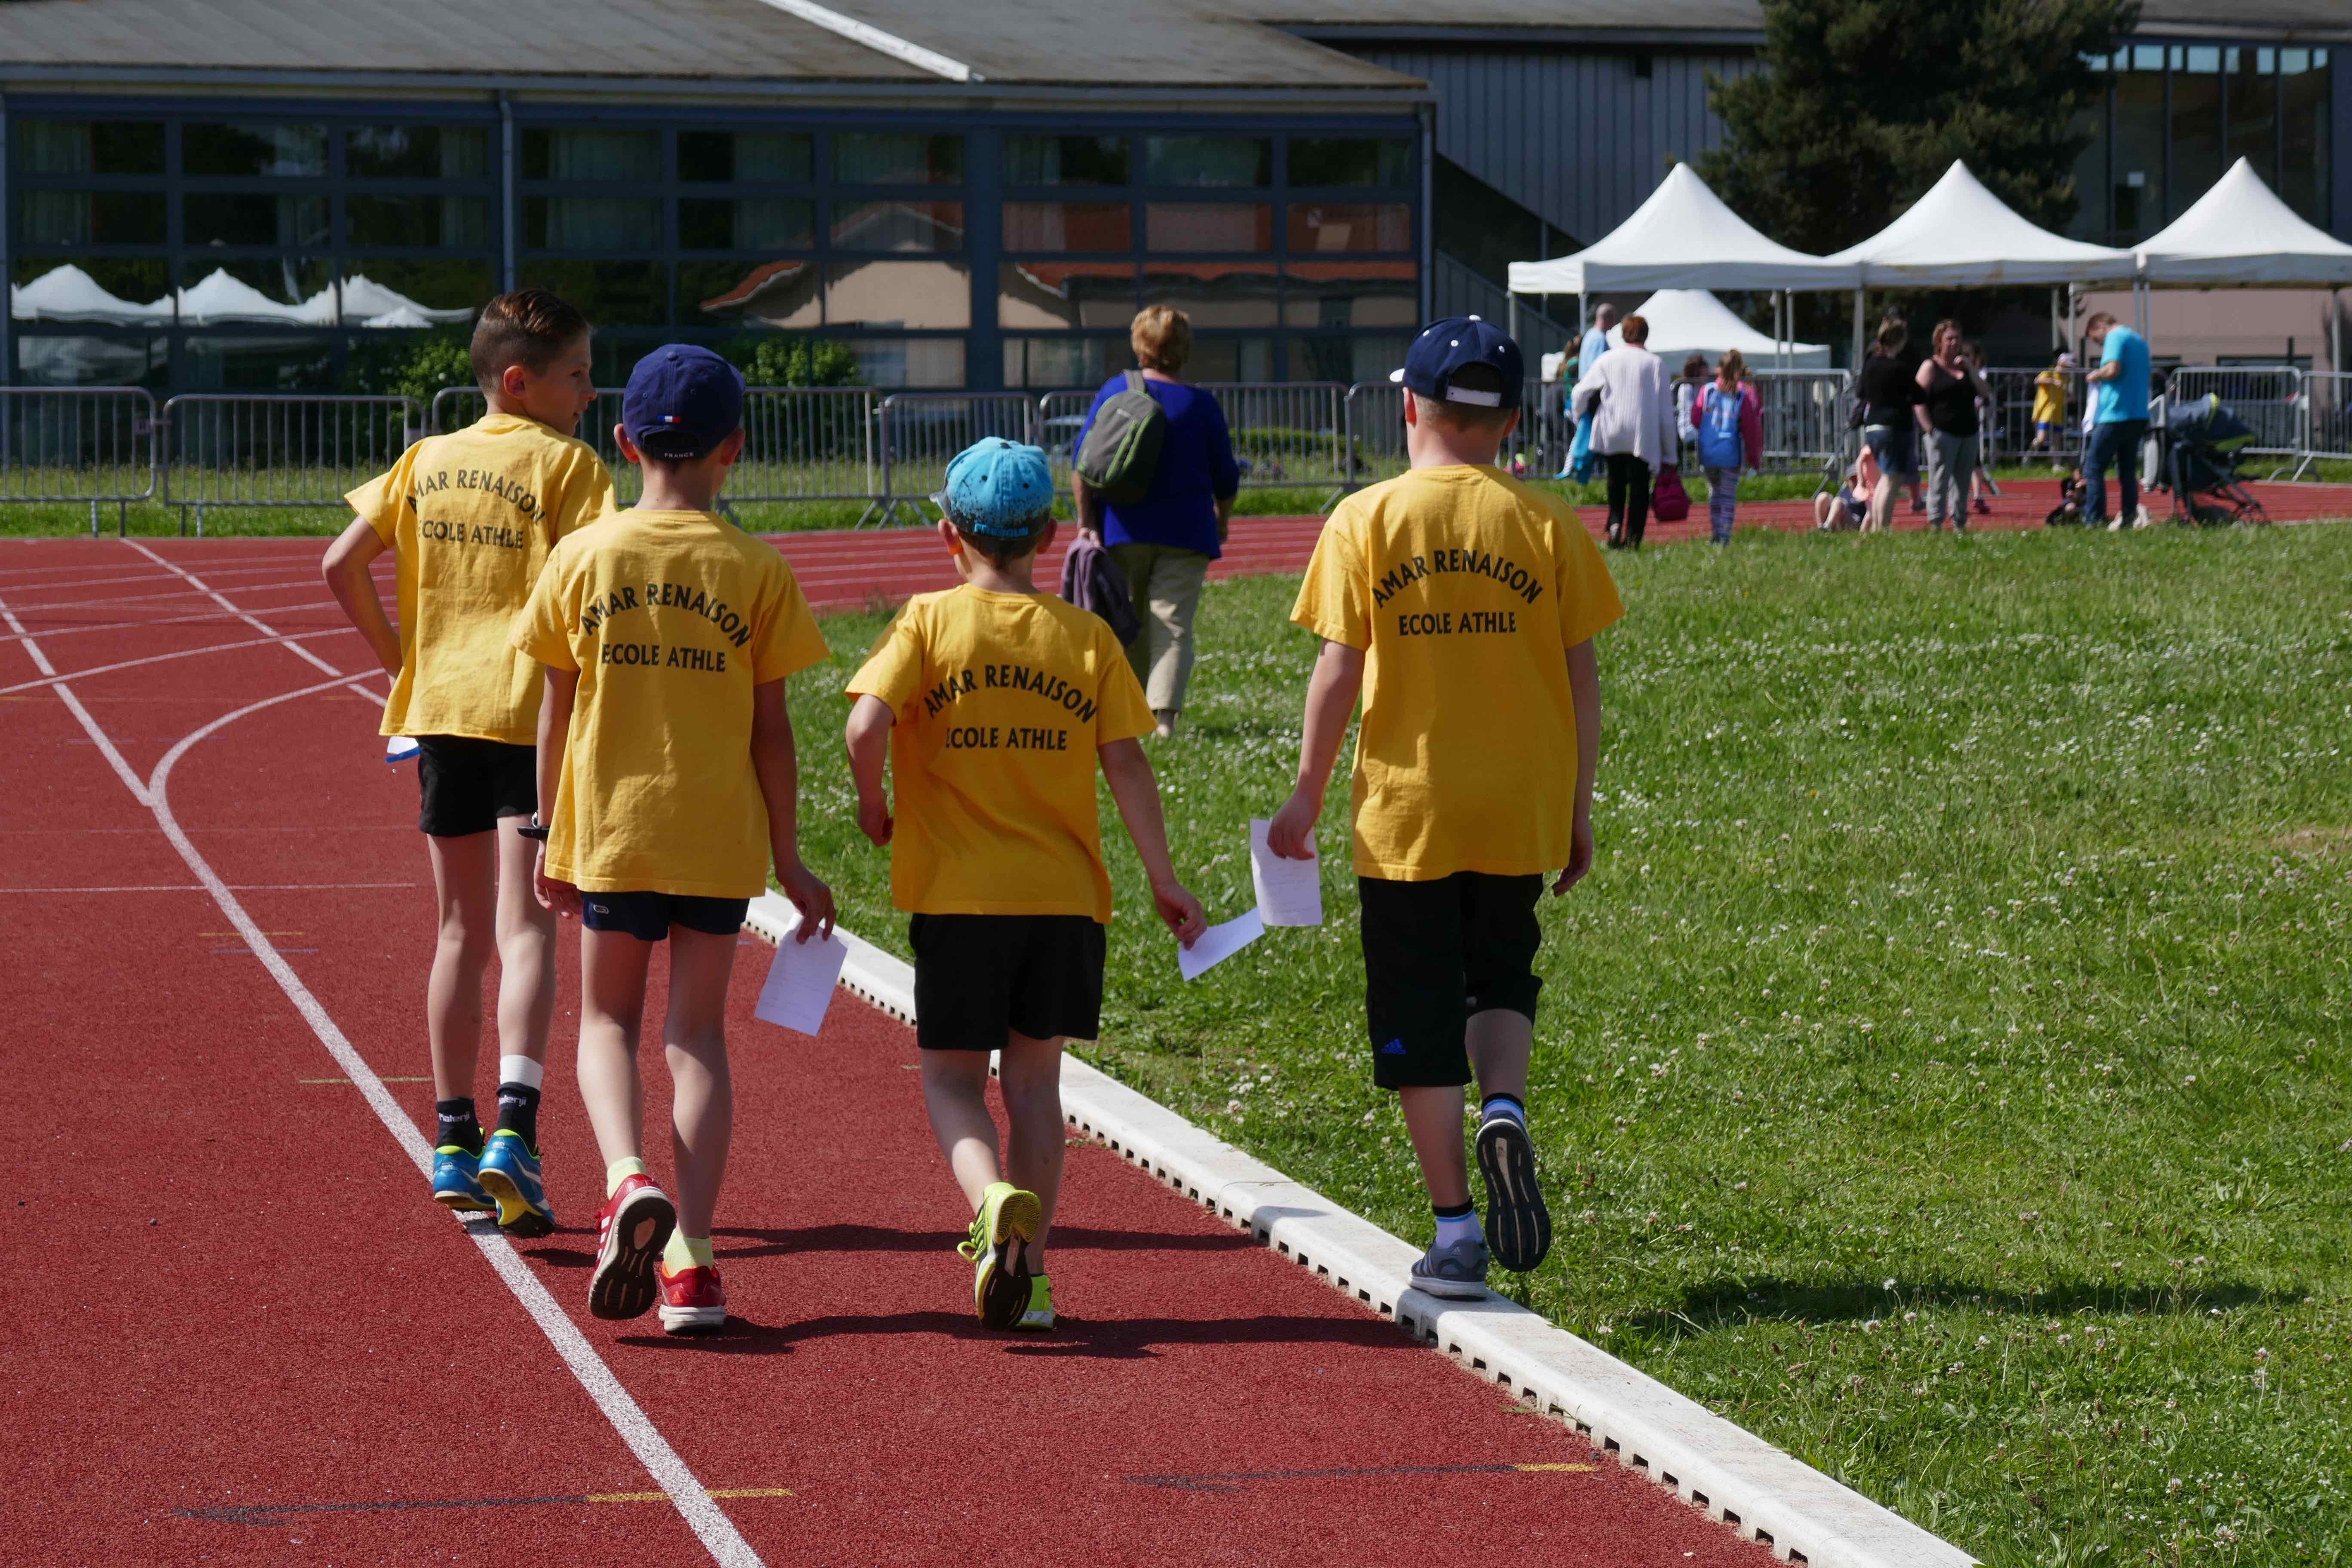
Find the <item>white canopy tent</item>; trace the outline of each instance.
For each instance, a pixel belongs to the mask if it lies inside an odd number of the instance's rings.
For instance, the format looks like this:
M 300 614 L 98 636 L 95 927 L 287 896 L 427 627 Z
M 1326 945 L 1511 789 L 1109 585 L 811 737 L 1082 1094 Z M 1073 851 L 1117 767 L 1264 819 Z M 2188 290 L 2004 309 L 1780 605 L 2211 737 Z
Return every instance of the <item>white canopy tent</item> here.
M 2352 282 L 2352 247 L 2303 219 L 2273 192 L 2243 156 L 2211 188 L 2170 225 L 2136 247 L 2140 287 L 2324 287 L 2333 290 Z M 2340 310 L 2330 308 L 2331 364 L 2344 366 Z
M 1748 324 L 1706 289 L 1662 289 L 1654 293 L 1636 309 L 1649 327 L 1646 347 L 1675 370 L 1684 357 L 1697 353 L 1717 362 L 1726 349 L 1737 349 L 1754 364 L 1777 353 L 1790 368 L 1827 369 L 1830 362 L 1829 345 L 1779 342 Z M 1612 347 L 1622 345 L 1622 326 L 1611 329 L 1607 338 Z
M 175 319 L 191 326 L 228 321 L 332 326 L 340 319 L 369 328 L 417 328 L 465 321 L 473 313 L 467 309 L 431 310 L 359 274 L 344 280 L 339 303 L 334 289 L 324 289 L 299 303 L 278 302 L 219 268 L 191 287 L 143 305 L 112 295 L 78 267 L 66 263 L 9 290 L 14 319 L 127 326 L 169 327 Z

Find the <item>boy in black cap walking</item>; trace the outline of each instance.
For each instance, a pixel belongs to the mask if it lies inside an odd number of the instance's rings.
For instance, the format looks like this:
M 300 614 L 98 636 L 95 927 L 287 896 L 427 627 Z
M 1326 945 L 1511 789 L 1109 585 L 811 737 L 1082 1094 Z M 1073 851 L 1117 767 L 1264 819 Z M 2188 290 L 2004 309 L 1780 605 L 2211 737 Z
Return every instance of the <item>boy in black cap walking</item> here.
M 709 1238 L 731 1131 L 731 1093 L 723 1026 L 729 979 L 749 899 L 764 891 L 769 864 L 802 917 L 798 941 L 833 925 L 833 894 L 800 860 L 796 837 L 797 763 L 783 682 L 828 653 L 792 571 L 776 550 L 721 520 L 709 510 L 743 444 L 741 376 L 709 349 L 673 343 L 639 361 L 625 390 L 619 447 L 644 470 L 641 501 L 557 546 L 511 633 L 511 645 L 546 668 L 539 731 L 539 797 L 552 813 L 528 830 L 541 840 L 536 880 L 541 903 L 583 921 L 579 1084 L 607 1172 L 589 1305 L 598 1318 L 635 1318 L 660 1300 L 662 1327 L 672 1334 L 721 1326 L 728 1314 Z M 665 1044 L 673 1083 L 674 1200 L 653 1181 L 643 1158 L 643 1102 L 636 1057 L 651 952 L 666 940 L 671 948 Z
M 1297 785 L 1270 824 L 1275 852 L 1307 859 L 1332 768 L 1360 694 L 1364 701 L 1350 802 L 1375 1084 L 1397 1090 L 1436 1218 L 1436 1241 L 1412 1270 L 1414 1286 L 1435 1296 L 1482 1297 L 1490 1258 L 1515 1271 L 1535 1268 L 1549 1249 L 1550 1219 L 1537 1181 L 1525 1104 L 1538 980 L 1531 967 L 1541 939 L 1535 909 L 1548 872 L 1560 896 L 1589 870 L 1601 702 L 1592 637 L 1622 613 L 1601 555 L 1568 504 L 1498 471 L 1495 458 L 1517 425 L 1524 375 L 1519 348 L 1506 332 L 1471 316 L 1437 321 L 1417 337 L 1394 379 L 1404 384 L 1408 472 L 1348 497 L 1326 522 L 1291 617 L 1324 641 L 1308 688 Z M 1464 1089 L 1475 1071 L 1483 1097 L 1476 1151 L 1489 1201 L 1484 1233 L 1470 1196 L 1463 1132 Z

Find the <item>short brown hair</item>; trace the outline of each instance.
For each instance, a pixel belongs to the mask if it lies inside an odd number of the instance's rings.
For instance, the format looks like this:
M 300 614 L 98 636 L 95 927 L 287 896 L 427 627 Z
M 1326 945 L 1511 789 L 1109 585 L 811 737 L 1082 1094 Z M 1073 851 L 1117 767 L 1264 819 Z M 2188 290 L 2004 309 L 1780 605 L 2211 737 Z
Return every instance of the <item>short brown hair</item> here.
M 1033 552 L 1042 546 L 1044 532 L 1055 521 L 1049 509 L 1032 519 L 1029 532 L 1015 536 L 977 533 L 950 513 L 950 519 L 965 545 L 974 550 L 1001 570 L 1010 562 Z
M 1646 342 L 1649 328 L 1645 318 L 1636 312 L 1624 316 L 1620 325 L 1621 335 L 1623 342 L 1630 345 L 1640 345 Z
M 1497 405 L 1438 400 L 1413 393 L 1421 418 L 1465 432 L 1499 432 L 1507 426 L 1517 410 Z M 1447 380 L 1447 387 L 1501 395 L 1507 391 L 1501 374 L 1486 363 L 1469 363 L 1455 371 Z
M 2086 336 L 2104 326 L 2115 326 L 2117 322 L 2117 318 L 2108 312 L 2101 311 L 2091 315 L 2084 323 L 2083 332 Z
M 558 355 L 591 331 L 585 314 L 553 291 L 533 287 L 492 297 L 481 311 L 470 344 L 470 361 L 478 384 L 487 389 L 497 384 L 509 366 L 520 363 L 535 374 L 543 373 Z
M 1901 320 L 1890 317 L 1882 323 L 1875 337 L 1875 345 L 1882 354 L 1891 355 L 1899 351 L 1907 341 L 1907 329 Z
M 1185 311 L 1165 305 L 1150 305 L 1137 313 L 1130 325 L 1130 345 L 1140 366 L 1172 375 L 1180 374 L 1188 361 L 1192 345 L 1192 326 Z

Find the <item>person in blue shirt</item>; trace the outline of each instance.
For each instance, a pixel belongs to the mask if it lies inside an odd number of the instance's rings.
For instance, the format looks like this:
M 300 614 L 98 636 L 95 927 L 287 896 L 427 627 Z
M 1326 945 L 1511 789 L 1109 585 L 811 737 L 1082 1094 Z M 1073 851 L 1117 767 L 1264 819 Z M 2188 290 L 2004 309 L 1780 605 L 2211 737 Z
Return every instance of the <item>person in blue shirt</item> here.
M 2084 526 L 2098 526 L 2105 518 L 2105 471 L 2112 465 L 2117 469 L 2119 508 L 2110 529 L 2132 527 L 2139 505 L 2139 452 L 2149 425 L 2150 356 L 2147 341 L 2136 331 L 2120 324 L 2110 313 L 2094 313 L 2085 325 L 2085 346 L 2098 353 L 2099 364 L 2085 377 L 2091 387 L 2093 424 L 2083 465 L 2086 489 L 2082 518 Z
M 1212 394 L 1179 380 L 1192 347 L 1192 327 L 1184 311 L 1157 305 L 1145 308 L 1131 322 L 1130 342 L 1149 390 L 1161 406 L 1168 426 L 1150 489 L 1140 502 L 1113 506 L 1073 475 L 1073 498 L 1080 528 L 1102 540 L 1113 562 L 1125 574 L 1143 627 L 1127 647 L 1129 661 L 1144 687 L 1161 740 L 1174 734 L 1195 655 L 1193 620 L 1209 564 L 1222 553 L 1240 476 L 1223 412 Z M 1124 374 L 1108 380 L 1086 416 L 1071 449 L 1080 451 L 1104 403 L 1125 387 Z

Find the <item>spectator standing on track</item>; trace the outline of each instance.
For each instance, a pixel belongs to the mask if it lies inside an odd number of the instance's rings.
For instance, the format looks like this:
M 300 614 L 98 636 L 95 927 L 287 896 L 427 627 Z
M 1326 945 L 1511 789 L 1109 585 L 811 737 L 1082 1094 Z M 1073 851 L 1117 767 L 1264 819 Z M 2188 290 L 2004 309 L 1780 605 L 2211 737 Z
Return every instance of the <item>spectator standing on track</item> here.
M 1160 740 L 1174 735 L 1195 656 L 1194 619 L 1205 575 L 1227 538 L 1240 476 L 1223 412 L 1213 395 L 1180 380 L 1192 343 L 1189 316 L 1166 305 L 1148 306 L 1132 320 L 1129 340 L 1144 382 L 1164 414 L 1165 432 L 1149 491 L 1139 500 L 1114 504 L 1073 476 L 1073 502 L 1079 527 L 1099 537 L 1125 575 L 1144 627 L 1126 649 L 1138 679 L 1145 686 Z M 1081 452 L 1104 405 L 1129 388 L 1125 374 L 1104 384 L 1084 420 L 1071 449 Z
M 1610 350 L 1584 372 L 1573 393 L 1580 416 L 1594 421 L 1591 450 L 1604 457 L 1607 473 L 1607 542 L 1612 548 L 1639 549 L 1644 536 L 1654 473 L 1679 458 L 1679 441 L 1672 397 L 1664 363 L 1646 350 L 1647 322 L 1638 312 L 1623 319 L 1621 346 Z
M 854 700 L 845 737 L 863 832 L 891 849 L 893 903 L 910 912 L 920 1070 L 929 1123 L 974 1215 L 960 1253 L 975 1265 L 974 1310 L 983 1328 L 1051 1330 L 1055 1319 L 1045 1247 L 1065 1168 L 1066 1132 L 1058 1090 L 1063 1041 L 1097 1036 L 1112 891 L 1102 857 L 1095 779 L 1097 760 L 1148 875 L 1159 916 L 1187 946 L 1205 929 L 1201 906 L 1173 872 L 1155 775 L 1138 739 L 1152 728 L 1142 688 L 1105 622 L 1035 587 L 1035 559 L 1054 535 L 1051 473 L 1040 449 L 991 437 L 961 453 L 947 470 L 940 529 L 962 585 L 910 598 L 845 690 Z M 987 1099 L 991 1051 L 997 1051 L 1011 1138 L 1003 1162 Z M 898 782 L 896 817 L 884 784 L 887 761 Z
M 1979 441 L 1979 401 L 1990 392 L 1965 355 L 1960 326 L 1948 318 L 1934 328 L 1931 357 L 1921 364 L 1915 379 L 1919 392 L 1918 414 L 1927 451 L 1927 521 L 1930 531 L 1940 531 L 1948 516 L 1956 531 L 1966 531 L 1971 479 L 1976 468 Z
M 544 1196 L 537 1128 L 546 1043 L 554 1001 L 555 921 L 531 896 L 534 847 L 521 830 L 539 810 L 534 751 L 541 693 L 535 668 L 507 647 L 507 630 L 558 542 L 613 510 L 614 483 L 603 461 L 572 433 L 593 399 L 589 323 L 576 309 L 548 290 L 528 289 L 492 298 L 478 320 L 469 356 L 488 409 L 472 426 L 411 445 L 391 469 L 347 497 L 358 516 L 325 553 L 325 582 L 394 680 L 380 730 L 416 740 L 421 815 L 437 895 L 439 935 L 425 996 L 436 1113 L 432 1197 L 457 1212 L 497 1211 L 501 1229 L 524 1237 L 548 1235 L 556 1222 Z M 476 1108 L 484 977 L 494 951 L 499 960 L 498 1119 L 486 1142 Z M 398 631 L 386 620 L 369 566 L 386 549 L 394 551 Z
M 1698 458 L 1709 487 L 1708 503 L 1712 542 L 1727 546 L 1733 535 L 1740 469 L 1759 470 L 1764 452 L 1759 397 L 1748 377 L 1744 356 L 1736 348 L 1725 352 L 1714 382 L 1701 389 L 1694 416 Z
M 765 892 L 769 868 L 800 914 L 799 942 L 833 926 L 833 893 L 802 861 L 797 842 L 798 769 L 785 678 L 826 658 L 826 647 L 791 569 L 777 552 L 710 510 L 742 446 L 743 378 L 721 358 L 698 344 L 656 348 L 631 372 L 616 440 L 644 474 L 638 504 L 559 544 L 509 635 L 512 646 L 545 668 L 540 722 L 539 789 L 551 807 L 536 872 L 541 902 L 583 921 L 578 1085 L 606 1168 L 588 1304 L 599 1319 L 634 1319 L 659 1302 L 662 1328 L 674 1334 L 723 1326 L 728 1310 L 712 1248 L 713 1219 L 731 1137 L 732 1099 L 725 1033 L 729 983 L 749 899 Z M 671 1079 L 675 1203 L 646 1172 L 638 1052 L 651 954 L 667 940 L 670 949 L 664 1044 Z
M 2072 380 L 2077 363 L 2070 352 L 2060 351 L 2050 367 L 2036 374 L 2032 416 L 2035 430 L 2031 447 L 2036 451 L 2048 450 L 2054 459 L 2060 457 L 2055 442 L 2067 425 Z M 2053 471 L 2065 472 L 2063 460 L 2053 460 Z
M 2100 355 L 2098 366 L 2088 374 L 2091 424 L 2083 468 L 2087 491 L 2081 520 L 2087 528 L 2105 524 L 2112 531 L 2130 527 L 2138 511 L 2140 447 L 2147 432 L 2151 375 L 2149 350 L 2145 338 L 2105 311 L 2094 314 L 2085 324 L 2085 344 Z M 2118 469 L 2119 506 L 2114 521 L 2107 522 L 2105 473 L 2111 465 Z
M 1592 863 L 1591 809 L 1601 721 L 1593 637 L 1622 613 L 1607 569 L 1571 507 L 1498 472 L 1493 463 L 1517 420 L 1522 373 L 1518 346 L 1498 328 L 1455 317 L 1425 328 L 1409 349 L 1404 368 L 1407 473 L 1347 497 L 1326 521 L 1291 617 L 1323 642 L 1308 685 L 1297 787 L 1271 821 L 1267 842 L 1275 854 L 1309 859 L 1329 777 L 1360 696 L 1364 700 L 1351 792 L 1353 864 L 1359 879 L 1368 1024 L 1376 1086 L 1397 1091 L 1435 1218 L 1435 1242 L 1412 1270 L 1412 1285 L 1434 1295 L 1473 1300 L 1485 1294 L 1489 1258 L 1520 1272 L 1538 1266 L 1549 1249 L 1551 1226 L 1536 1172 L 1526 1104 L 1541 935 L 1534 908 L 1554 867 L 1556 897 L 1580 879 Z M 1464 1142 L 1465 1092 L 1474 1067 L 1483 1100 L 1475 1149 L 1488 1199 L 1484 1233 L 1470 1196 Z
M 1891 530 L 1895 497 L 1906 484 L 1916 481 L 1917 443 L 1921 435 L 1916 414 L 1920 394 L 1915 373 L 1903 356 L 1908 334 L 1900 320 L 1892 318 L 1881 323 L 1874 345 L 1857 379 L 1856 395 L 1862 405 L 1864 444 L 1874 458 L 1880 474 L 1863 531 L 1880 533 Z

